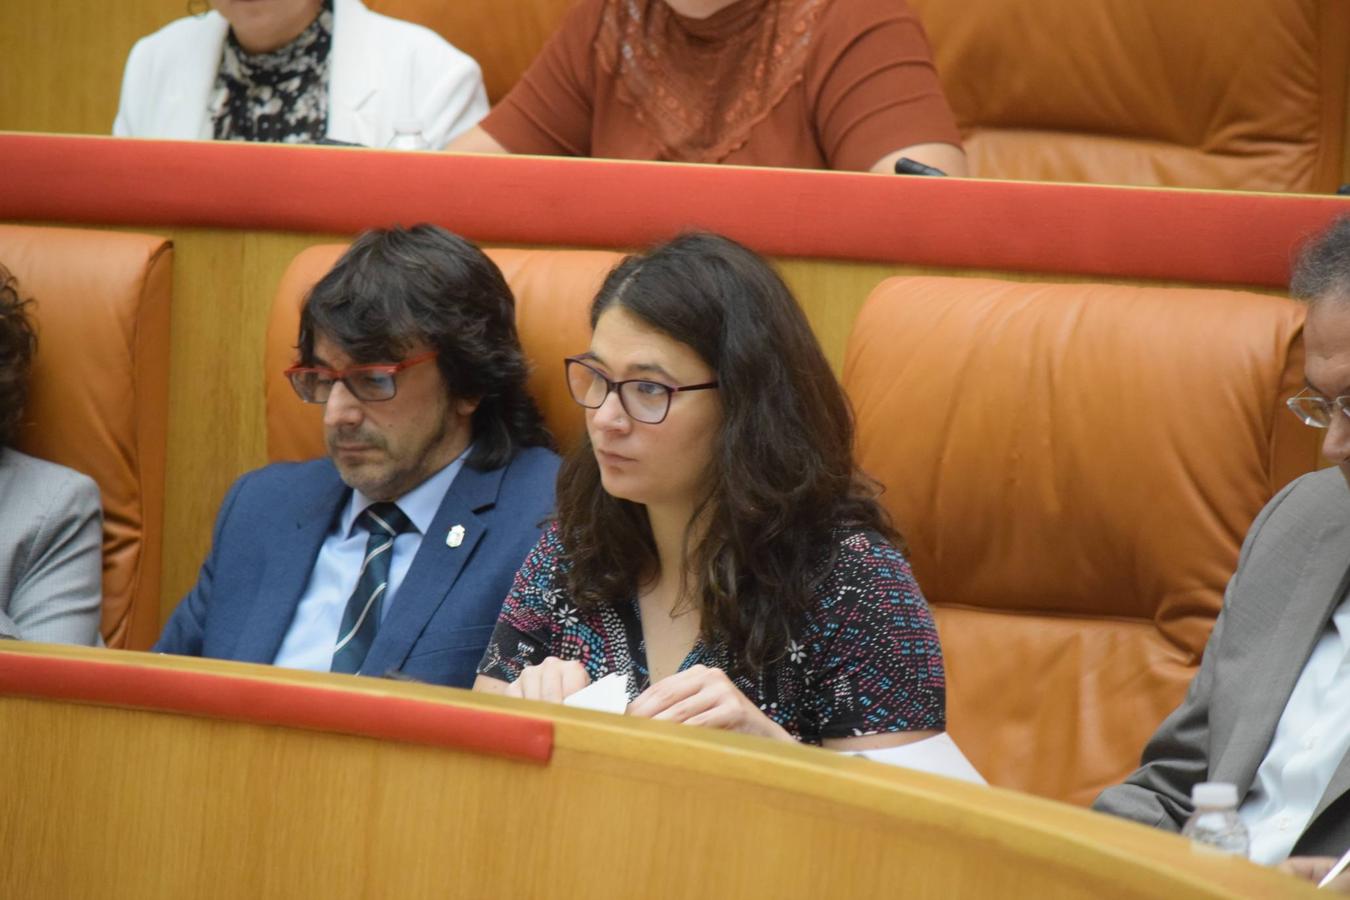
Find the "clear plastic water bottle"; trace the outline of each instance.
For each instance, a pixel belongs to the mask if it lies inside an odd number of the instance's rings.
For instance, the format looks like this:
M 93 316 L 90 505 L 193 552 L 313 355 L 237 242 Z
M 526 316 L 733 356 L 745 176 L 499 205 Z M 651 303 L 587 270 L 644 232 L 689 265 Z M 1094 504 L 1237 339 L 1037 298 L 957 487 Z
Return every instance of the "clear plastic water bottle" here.
M 1205 782 L 1193 785 L 1191 798 L 1194 812 L 1183 826 L 1182 835 L 1190 838 L 1194 847 L 1205 851 L 1247 857 L 1250 843 L 1247 829 L 1237 812 L 1238 796 L 1235 784 L 1219 782 Z
M 421 120 L 405 118 L 394 122 L 394 136 L 387 145 L 389 149 L 406 150 L 429 150 L 430 146 L 423 135 Z

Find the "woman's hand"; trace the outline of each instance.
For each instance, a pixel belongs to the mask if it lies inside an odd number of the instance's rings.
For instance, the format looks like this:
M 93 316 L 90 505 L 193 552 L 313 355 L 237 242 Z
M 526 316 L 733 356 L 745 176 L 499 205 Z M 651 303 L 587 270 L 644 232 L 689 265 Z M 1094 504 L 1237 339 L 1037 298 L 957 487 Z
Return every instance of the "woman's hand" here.
M 502 694 L 524 699 L 560 703 L 568 696 L 586 687 L 592 681 L 581 662 L 564 660 L 550 656 L 537 665 L 525 667 L 518 678 L 507 686 Z
M 779 740 L 792 741 L 791 735 L 770 719 L 736 687 L 721 669 L 697 665 L 665 678 L 651 686 L 630 704 L 627 711 L 630 715 L 754 734 Z

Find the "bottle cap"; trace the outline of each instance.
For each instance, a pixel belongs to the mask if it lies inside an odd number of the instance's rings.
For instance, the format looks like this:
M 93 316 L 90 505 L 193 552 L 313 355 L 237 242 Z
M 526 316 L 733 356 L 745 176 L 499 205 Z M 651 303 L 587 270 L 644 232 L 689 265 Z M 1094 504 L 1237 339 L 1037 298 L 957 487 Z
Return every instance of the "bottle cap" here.
M 422 130 L 422 124 L 420 119 L 416 118 L 401 118 L 394 121 L 393 126 L 395 133 L 402 134 L 419 134 Z
M 1197 807 L 1217 807 L 1221 806 L 1236 807 L 1239 800 L 1235 784 L 1223 782 L 1204 782 L 1193 785 L 1191 794 L 1192 804 Z

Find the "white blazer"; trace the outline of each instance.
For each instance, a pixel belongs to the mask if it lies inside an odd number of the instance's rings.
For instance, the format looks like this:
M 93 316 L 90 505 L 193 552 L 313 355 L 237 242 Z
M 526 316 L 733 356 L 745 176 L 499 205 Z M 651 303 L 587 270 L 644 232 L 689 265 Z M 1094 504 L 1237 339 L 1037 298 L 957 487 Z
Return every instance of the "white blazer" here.
M 329 83 L 327 137 L 372 147 L 385 147 L 393 137 L 395 121 L 417 119 L 427 142 L 437 150 L 478 122 L 489 109 L 478 63 L 427 28 L 371 12 L 358 0 L 335 0 Z M 128 57 L 113 135 L 175 139 L 211 139 L 214 130 L 208 109 L 228 30 L 228 22 L 215 11 L 181 19 L 138 41 Z

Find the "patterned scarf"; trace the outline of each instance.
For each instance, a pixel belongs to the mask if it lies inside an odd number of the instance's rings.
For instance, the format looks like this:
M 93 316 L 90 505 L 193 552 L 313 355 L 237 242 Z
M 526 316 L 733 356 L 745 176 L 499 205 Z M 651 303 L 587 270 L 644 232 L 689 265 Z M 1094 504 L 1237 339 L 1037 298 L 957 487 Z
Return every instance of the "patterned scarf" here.
M 324 138 L 327 129 L 329 61 L 333 26 L 333 0 L 326 0 L 320 14 L 301 34 L 288 44 L 271 52 L 250 54 L 239 45 L 232 29 L 228 33 L 210 104 L 215 139 L 224 140 L 287 143 L 312 143 Z
M 740 0 L 702 20 L 679 16 L 662 0 L 607 0 L 594 46 L 601 67 L 617 81 L 616 97 L 632 108 L 669 159 L 694 162 L 719 162 L 746 142 L 752 128 L 766 117 L 800 79 L 818 25 L 829 0 Z

